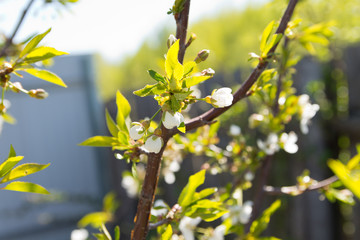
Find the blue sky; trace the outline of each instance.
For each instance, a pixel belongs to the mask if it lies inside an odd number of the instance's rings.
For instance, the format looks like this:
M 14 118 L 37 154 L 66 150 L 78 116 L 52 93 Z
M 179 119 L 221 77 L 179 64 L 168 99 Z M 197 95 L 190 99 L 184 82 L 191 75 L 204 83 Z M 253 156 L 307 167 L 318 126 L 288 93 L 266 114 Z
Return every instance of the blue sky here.
M 106 60 L 120 60 L 125 56 L 136 51 L 143 41 L 150 36 L 153 31 L 158 31 L 165 26 L 176 26 L 172 16 L 165 13 L 171 8 L 173 1 L 167 0 L 137 0 L 133 1 L 117 0 L 81 0 L 72 6 L 70 11 L 62 9 L 60 17 L 52 7 L 41 8 L 43 0 L 36 0 L 31 9 L 24 24 L 20 29 L 16 40 L 20 41 L 32 34 L 38 32 L 43 32 L 52 26 L 52 31 L 44 40 L 46 45 L 74 54 L 91 53 L 100 53 Z M 220 11 L 227 9 L 241 9 L 250 4 L 257 4 L 267 0 L 191 0 L 190 23 L 195 22 L 203 17 L 216 14 Z M 30 1 L 20 0 L 0 0 L 0 7 L 2 10 L 0 14 L 0 30 L 8 34 L 11 32 L 23 8 Z

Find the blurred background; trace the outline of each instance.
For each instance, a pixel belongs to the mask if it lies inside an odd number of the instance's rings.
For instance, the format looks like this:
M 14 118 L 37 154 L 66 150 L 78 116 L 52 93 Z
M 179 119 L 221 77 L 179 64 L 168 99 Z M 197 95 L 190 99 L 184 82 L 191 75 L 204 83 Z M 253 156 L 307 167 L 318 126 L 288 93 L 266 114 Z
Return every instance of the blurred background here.
M 163 57 L 167 50 L 166 41 L 169 35 L 175 32 L 175 23 L 172 16 L 166 14 L 173 3 L 165 0 L 149 1 L 81 0 L 65 7 L 57 1 L 35 0 L 14 41 L 20 42 L 32 35 L 53 27 L 44 44 L 70 53 L 70 56 L 56 58 L 50 70 L 61 76 L 69 88 L 63 89 L 26 76 L 23 86 L 47 89 L 51 97 L 41 101 L 16 94 L 7 94 L 12 105 L 9 111 L 18 121 L 15 125 L 4 124 L 0 139 L 0 157 L 5 160 L 11 143 L 26 162 L 52 163 L 48 169 L 32 176 L 28 180 L 42 185 L 53 193 L 50 197 L 2 191 L 0 209 L 0 239 L 9 240 L 69 239 L 71 231 L 77 227 L 77 221 L 87 213 L 101 210 L 103 196 L 112 189 L 120 199 L 114 223 L 119 225 L 124 239 L 128 239 L 136 206 L 136 199 L 131 198 L 121 184 L 122 171 L 132 168 L 126 162 L 115 159 L 110 149 L 80 147 L 76 145 L 93 135 L 107 135 L 104 116 L 105 106 L 113 116 L 116 112 L 114 97 L 118 89 L 128 98 L 132 106 L 131 119 L 139 119 L 151 116 L 157 103 L 150 98 L 140 99 L 131 93 L 151 81 L 146 70 L 153 69 L 162 73 Z M 360 22 L 360 2 L 356 0 L 303 0 L 298 4 L 294 18 L 301 18 L 304 26 L 324 22 L 330 24 L 333 35 L 329 42 L 319 42 L 314 45 L 315 52 L 309 52 L 307 48 L 298 49 L 299 53 L 307 55 L 297 66 L 294 82 L 299 94 L 307 93 L 322 108 L 313 121 L 308 135 L 300 135 L 299 143 L 300 151 L 294 155 L 281 155 L 273 167 L 271 184 L 276 186 L 293 185 L 304 168 L 309 169 L 313 178 L 320 180 L 332 175 L 326 166 L 326 159 L 334 158 L 346 161 L 354 152 L 354 147 L 360 138 Z M 195 0 L 191 2 L 189 33 L 194 32 L 198 37 L 188 50 L 185 59 L 192 60 L 201 49 L 211 49 L 211 55 L 202 66 L 213 68 L 216 72 L 214 79 L 201 86 L 202 96 L 206 96 L 213 89 L 220 86 L 239 86 L 246 78 L 252 66 L 248 61 L 248 52 L 258 52 L 260 35 L 269 21 L 279 19 L 288 1 L 283 0 L 265 1 L 226 0 L 218 1 Z M 338 202 L 330 203 L 315 191 L 295 198 L 285 197 L 281 212 L 275 215 L 268 233 L 284 239 L 303 240 L 341 240 L 360 239 L 360 205 L 350 206 Z M 0 29 L 2 34 L 9 37 L 28 0 L 1 0 Z M 221 132 L 228 132 L 231 124 L 240 125 L 243 133 L 247 131 L 247 118 L 252 112 L 244 100 L 221 118 Z M 193 171 L 197 171 L 206 158 L 194 158 L 190 156 L 183 161 L 183 171 L 176 173 L 177 179 L 185 181 Z M 160 196 L 173 204 L 180 189 L 174 185 L 160 182 Z M 197 114 L 207 110 L 210 106 L 200 105 L 190 113 Z M 207 184 L 211 186 L 227 180 L 211 177 Z

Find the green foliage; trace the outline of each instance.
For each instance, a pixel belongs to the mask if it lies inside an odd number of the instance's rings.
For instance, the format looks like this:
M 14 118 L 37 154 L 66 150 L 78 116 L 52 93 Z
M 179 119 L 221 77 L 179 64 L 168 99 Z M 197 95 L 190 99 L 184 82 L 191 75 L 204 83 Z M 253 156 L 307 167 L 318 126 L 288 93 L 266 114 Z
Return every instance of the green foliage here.
M 48 167 L 50 164 L 45 165 L 33 163 L 23 164 L 16 167 L 16 166 L 23 158 L 23 156 L 16 156 L 16 152 L 11 144 L 8 157 L 0 166 L 0 177 L 1 178 L 0 184 L 9 182 L 26 176 L 40 171 Z M 41 186 L 33 183 L 27 182 L 22 182 L 16 181 L 8 184 L 4 187 L 0 188 L 0 189 L 5 190 L 9 190 L 14 191 L 35 193 L 42 194 L 50 194 L 47 190 Z
M 53 73 L 47 70 L 34 68 L 18 68 L 15 70 L 19 71 L 23 71 L 28 73 L 36 77 L 49 82 L 63 87 L 67 87 L 65 83 L 62 81 L 60 77 Z
M 360 145 L 357 146 L 358 150 L 358 154 L 353 157 L 348 163 L 347 165 L 344 165 L 341 161 L 337 160 L 330 160 L 328 161 L 328 165 L 330 168 L 336 175 L 345 186 L 354 193 L 355 196 L 360 199 L 360 164 L 359 166 L 360 158 Z
M 166 228 L 165 232 L 161 235 L 161 239 L 164 240 L 170 240 L 172 236 L 172 232 L 173 233 L 171 225 L 169 224 Z
M 281 202 L 280 200 L 276 200 L 272 205 L 263 212 L 262 215 L 251 224 L 250 231 L 247 237 L 247 239 L 251 239 L 254 237 L 259 237 L 262 232 L 266 229 L 270 221 L 270 218 L 273 213 L 281 206 Z

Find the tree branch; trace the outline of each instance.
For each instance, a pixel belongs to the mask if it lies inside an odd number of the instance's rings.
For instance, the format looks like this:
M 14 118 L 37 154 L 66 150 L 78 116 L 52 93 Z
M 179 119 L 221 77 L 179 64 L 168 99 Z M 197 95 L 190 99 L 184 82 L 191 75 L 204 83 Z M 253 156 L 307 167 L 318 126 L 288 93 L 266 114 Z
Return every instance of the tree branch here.
M 248 78 L 242 85 L 234 94 L 233 102 L 231 106 L 223 108 L 213 108 L 199 116 L 194 118 L 190 120 L 186 123 L 186 132 L 191 130 L 199 127 L 205 125 L 206 122 L 209 122 L 219 116 L 230 108 L 237 102 L 242 99 L 248 96 L 248 92 L 260 75 L 266 68 L 269 62 L 266 61 L 260 61 L 256 68 L 253 71 Z M 279 33 L 283 34 L 292 15 L 295 7 L 297 3 L 297 0 L 290 0 L 290 1 L 277 29 L 275 33 Z M 275 44 L 269 52 L 268 55 L 272 55 L 275 51 L 278 45 L 279 44 Z
M 297 196 L 306 192 L 311 191 L 318 190 L 324 188 L 325 188 L 331 184 L 339 180 L 337 176 L 333 176 L 319 182 L 317 182 L 307 187 L 299 186 L 300 185 L 288 186 L 280 187 L 264 186 L 263 191 L 264 189 L 264 192 L 270 195 L 288 195 Z
M 23 12 L 12 34 L 10 38 L 7 39 L 0 53 L 0 57 L 6 56 L 7 53 L 6 52 L 8 48 L 12 45 L 14 37 L 15 37 L 27 13 L 34 1 L 35 0 L 30 0 L 28 4 L 23 11 Z
M 177 26 L 176 35 L 176 39 L 180 39 L 179 44 L 179 48 L 178 59 L 180 63 L 183 63 L 184 58 L 186 49 L 186 40 L 188 24 L 189 11 L 190 7 L 190 0 L 188 0 L 184 3 L 184 7 L 183 9 L 179 14 L 175 14 L 176 26 Z

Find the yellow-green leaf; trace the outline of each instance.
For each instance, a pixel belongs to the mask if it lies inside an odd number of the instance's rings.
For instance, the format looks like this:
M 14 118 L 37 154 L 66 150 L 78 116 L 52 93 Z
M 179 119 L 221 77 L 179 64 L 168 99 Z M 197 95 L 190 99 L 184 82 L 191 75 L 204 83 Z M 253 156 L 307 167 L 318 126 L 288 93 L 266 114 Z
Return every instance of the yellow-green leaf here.
M 122 95 L 120 91 L 117 91 L 116 98 L 116 102 L 118 109 L 119 112 L 120 110 L 123 114 L 124 118 L 128 117 L 131 111 L 131 107 L 129 103 L 126 98 Z
M 105 109 L 106 123 L 109 131 L 113 137 L 117 137 L 118 135 L 119 130 L 120 130 L 110 115 L 107 109 Z
M 337 160 L 328 160 L 328 165 L 330 168 L 336 175 L 340 180 L 349 190 L 353 192 L 356 197 L 360 199 L 360 174 L 359 170 L 354 170 L 352 171 L 339 161 Z
M 181 65 L 178 60 L 179 44 L 179 40 L 177 40 L 169 49 L 166 56 L 165 65 L 165 71 L 168 79 L 171 79 L 173 75 L 174 69 L 175 69 L 177 65 Z
M 12 182 L 5 186 L 6 187 L 0 188 L 3 190 L 8 190 L 12 191 L 25 192 L 41 194 L 49 194 L 49 192 L 43 187 L 37 184 L 32 183 L 28 182 L 24 182 L 16 181 L 17 182 Z
M 14 148 L 13 147 L 11 143 L 9 152 L 8 157 L 8 158 L 15 157 L 16 157 L 16 153 Z
M 23 159 L 23 156 L 14 156 L 16 157 L 11 157 L 4 161 L 0 166 L 0 177 L 4 177 L 17 163 Z
M 36 62 L 41 61 L 52 58 L 56 56 L 59 56 L 68 54 L 68 53 L 56 50 L 55 48 L 42 46 L 37 48 L 36 48 L 29 53 L 27 55 L 24 60 L 24 62 L 28 63 L 32 63 Z
M 63 87 L 67 87 L 67 85 L 63 82 L 61 78 L 55 74 L 47 70 L 34 68 L 20 68 L 22 69 L 18 69 L 18 70 L 27 72 L 28 73 L 36 77 L 49 82 Z
M 29 41 L 29 42 L 25 47 L 20 54 L 20 58 L 24 57 L 24 56 L 35 48 L 36 48 L 39 43 L 51 30 L 51 28 L 50 27 L 47 31 L 41 34 L 37 35 Z
M 281 206 L 281 202 L 280 200 L 276 200 L 272 205 L 263 212 L 262 215 L 251 224 L 250 231 L 251 235 L 258 237 L 267 227 L 270 221 L 270 218 L 273 213 Z
M 23 164 L 13 169 L 6 175 L 4 177 L 1 181 L 0 183 L 3 183 L 11 181 L 37 172 L 42 170 L 46 168 L 50 165 L 50 163 L 45 165 L 33 163 L 26 163 L 28 164 Z
M 79 144 L 79 145 L 84 146 L 101 147 L 109 147 L 116 146 L 118 143 L 118 139 L 114 137 L 102 136 L 95 136 L 86 140 Z
M 267 42 L 273 29 L 275 21 L 271 21 L 266 27 L 263 32 L 262 35 L 260 45 L 260 51 L 263 52 L 265 48 Z
M 184 65 L 184 76 L 191 74 L 193 72 L 197 65 L 194 61 L 188 61 L 190 62 L 186 62 Z
M 85 227 L 89 225 L 90 225 L 95 228 L 100 228 L 102 224 L 104 224 L 112 220 L 112 214 L 105 212 L 95 212 L 85 215 L 78 223 L 79 227 Z
M 211 78 L 211 76 L 194 76 L 184 79 L 185 85 L 188 88 L 192 86 L 194 86 L 198 84 Z
M 194 196 L 194 194 L 197 188 L 198 187 L 204 183 L 205 179 L 205 170 L 202 170 L 189 177 L 189 179 L 188 183 L 182 191 L 179 197 L 178 202 L 178 203 L 183 209 L 192 203 Z
M 164 233 L 162 234 L 161 239 L 164 240 L 170 240 L 172 236 L 173 230 L 172 232 L 172 228 L 170 224 L 169 223 Z

